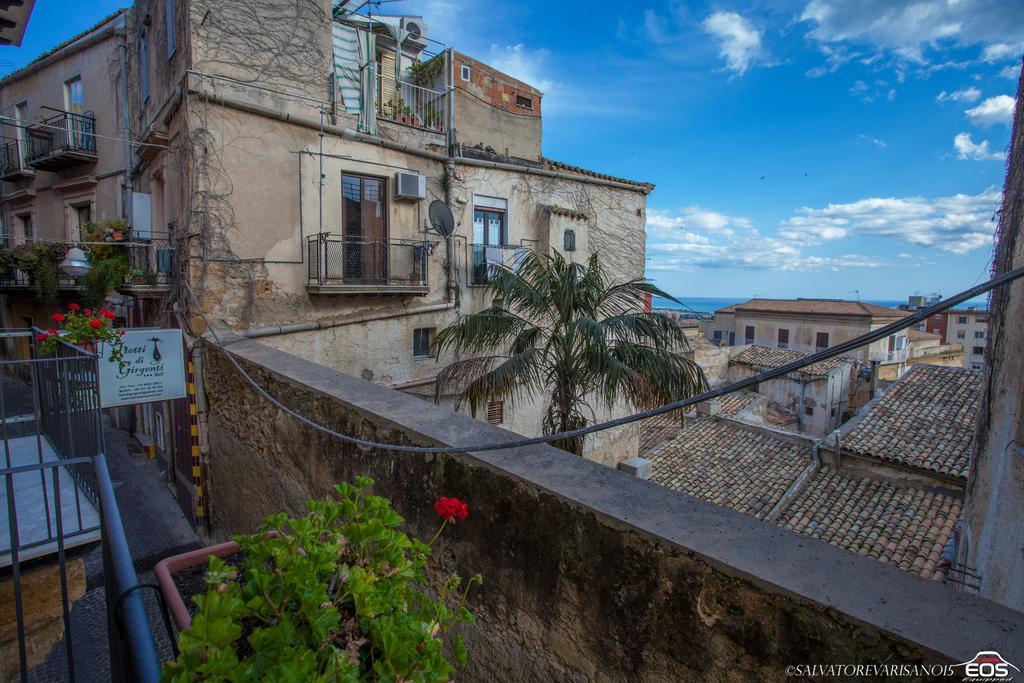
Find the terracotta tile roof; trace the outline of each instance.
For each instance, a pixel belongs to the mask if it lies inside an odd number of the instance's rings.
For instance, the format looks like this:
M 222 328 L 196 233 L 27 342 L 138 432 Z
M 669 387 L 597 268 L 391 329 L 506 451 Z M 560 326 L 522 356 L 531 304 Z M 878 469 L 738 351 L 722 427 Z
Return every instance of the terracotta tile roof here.
M 795 300 L 753 299 L 745 303 L 736 305 L 735 310 L 741 312 L 764 312 L 809 315 L 830 315 L 864 317 L 902 318 L 911 315 L 911 312 L 877 305 L 864 302 L 833 299 L 806 299 L 800 298 Z
M 752 392 L 736 392 L 722 397 L 719 401 L 719 414 L 727 416 L 733 416 L 738 414 L 748 408 L 760 398 L 759 394 Z
M 804 358 L 811 354 L 802 351 L 790 349 L 782 349 L 757 345 L 751 346 L 729 361 L 758 368 L 773 369 Z M 835 357 L 826 360 L 817 362 L 796 371 L 806 375 L 825 377 L 833 370 L 852 364 L 853 360 L 841 357 Z
M 650 183 L 622 178 L 593 171 L 547 158 L 543 157 L 542 159 L 544 166 L 550 170 L 563 171 L 601 179 L 635 186 L 646 193 L 650 193 L 654 189 L 654 185 Z
M 792 530 L 931 579 L 942 580 L 946 573 L 940 561 L 943 550 L 951 538 L 961 511 L 961 502 L 955 497 L 941 493 L 913 487 L 904 487 L 872 479 L 858 479 L 844 475 L 824 465 L 783 512 L 778 524 Z
M 652 482 L 760 518 L 764 517 L 780 499 L 795 478 L 810 463 L 810 447 L 778 437 L 762 430 L 748 429 L 727 421 L 710 418 L 690 423 L 682 433 L 654 448 L 647 456 L 652 462 Z
M 643 455 L 655 446 L 667 440 L 681 431 L 681 418 L 675 410 L 641 421 L 640 430 L 639 453 Z
M 976 371 L 959 368 L 920 364 L 909 369 L 842 439 L 842 447 L 853 453 L 952 476 L 966 478 L 974 429 L 974 418 L 981 391 L 981 375 Z
M 797 425 L 799 421 L 797 415 L 791 412 L 785 410 L 770 401 L 766 411 L 766 419 L 769 424 L 776 428 L 784 428 L 790 425 Z
M 734 313 L 738 304 L 734 304 L 716 310 L 714 312 L 715 314 L 722 313 Z

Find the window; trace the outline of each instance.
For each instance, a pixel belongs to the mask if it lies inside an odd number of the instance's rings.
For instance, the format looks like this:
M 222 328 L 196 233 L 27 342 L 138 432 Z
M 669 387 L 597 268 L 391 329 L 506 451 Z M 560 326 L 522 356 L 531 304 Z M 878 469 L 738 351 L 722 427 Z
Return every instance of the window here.
M 974 338 L 977 339 L 985 339 L 986 333 L 987 332 L 979 330 L 974 332 Z
M 70 210 L 74 213 L 71 218 L 72 222 L 70 237 L 72 241 L 82 241 L 85 237 L 85 227 L 91 220 L 91 204 L 83 204 L 85 205 L 72 206 Z
M 505 207 L 507 202 L 501 199 L 485 197 L 475 198 L 471 244 L 472 256 L 471 285 L 481 285 L 486 283 L 489 262 L 494 262 L 494 248 L 507 246 L 507 231 Z
M 713 339 L 717 341 L 721 341 L 723 335 L 722 330 L 715 330 L 713 333 Z
M 809 406 L 805 406 L 804 411 L 805 415 L 808 416 L 813 416 L 814 412 L 814 411 L 813 407 Z
M 957 320 L 958 325 L 959 324 L 966 324 L 967 322 L 967 317 L 965 316 L 959 316 Z
M 23 164 L 24 158 L 28 151 L 27 125 L 28 117 L 28 103 L 25 101 L 16 103 L 14 111 L 17 129 L 17 139 L 20 152 L 20 160 Z
M 957 330 L 956 335 L 957 333 L 957 339 L 962 340 L 966 339 L 966 331 L 964 330 Z
M 504 410 L 503 401 L 493 401 L 488 403 L 487 408 L 487 422 L 494 424 L 502 424 L 504 417 Z
M 82 81 L 80 76 L 75 76 L 64 82 L 64 92 L 65 110 L 74 113 L 82 113 L 85 111 L 84 98 L 84 91 Z
M 413 332 L 413 356 L 416 358 L 427 358 L 431 357 L 431 343 L 435 334 L 436 328 L 416 328 Z
M 729 346 L 734 346 L 735 344 L 735 333 L 730 331 L 729 336 L 729 341 L 728 339 Z
M 34 235 L 34 228 L 31 214 L 26 214 L 17 217 L 21 223 L 22 231 L 22 236 L 25 242 L 33 241 Z
M 533 108 L 533 102 L 532 98 L 520 95 L 516 95 L 516 105 L 519 107 L 532 110 Z
M 817 352 L 828 348 L 830 339 L 829 338 L 829 333 L 820 333 L 820 332 L 816 334 L 816 340 L 815 344 Z
M 461 80 L 468 82 L 471 80 L 471 66 L 463 64 L 461 67 Z
M 974 319 L 976 323 L 985 323 L 986 319 L 983 317 L 978 316 Z
M 752 344 L 754 340 L 755 336 L 755 326 L 745 326 L 745 330 L 744 334 L 745 344 Z
M 971 366 L 973 370 L 982 370 L 983 364 L 979 362 L 972 362 Z
M 148 38 L 145 30 L 140 33 L 138 45 L 139 79 L 139 84 L 142 98 L 144 102 L 148 101 L 150 93 L 149 90 L 149 70 L 148 47 Z
M 789 345 L 789 329 L 778 329 L 778 348 L 783 349 L 787 349 Z
M 983 355 L 984 353 L 984 347 L 977 346 L 973 346 L 973 354 L 978 355 Z
M 563 247 L 565 252 L 572 252 L 576 250 L 576 238 L 575 231 L 571 229 L 566 229 L 563 238 L 564 243 Z
M 175 0 L 166 0 L 165 4 L 166 8 L 165 16 L 166 28 L 167 52 L 168 59 L 174 54 L 176 46 L 175 45 Z

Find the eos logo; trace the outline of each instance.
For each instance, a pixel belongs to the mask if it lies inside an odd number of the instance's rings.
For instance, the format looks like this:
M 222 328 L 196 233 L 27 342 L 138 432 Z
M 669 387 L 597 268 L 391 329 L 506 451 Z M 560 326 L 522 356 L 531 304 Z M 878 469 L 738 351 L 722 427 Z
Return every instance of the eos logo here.
M 1020 672 L 1019 668 L 1004 659 L 997 651 L 981 651 L 972 660 L 958 665 L 964 667 L 964 681 L 1013 681 L 1014 672 Z

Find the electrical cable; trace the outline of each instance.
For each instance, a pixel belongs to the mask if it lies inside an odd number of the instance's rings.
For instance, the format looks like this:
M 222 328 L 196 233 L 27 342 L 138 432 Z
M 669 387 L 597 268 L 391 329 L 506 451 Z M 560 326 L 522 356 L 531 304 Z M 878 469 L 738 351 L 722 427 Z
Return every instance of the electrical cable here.
M 893 333 L 915 325 L 934 314 L 962 303 L 990 290 L 1024 276 L 1024 265 L 1001 275 L 868 333 L 776 368 L 695 396 L 578 429 L 559 433 L 486 444 L 439 447 L 426 447 L 381 443 L 339 433 L 300 414 L 287 407 L 261 387 L 238 362 L 228 348 L 224 345 L 204 314 L 195 293 L 187 282 L 183 282 L 202 320 L 210 331 L 216 345 L 245 379 L 269 402 L 298 421 L 336 439 L 359 446 L 406 453 L 449 454 L 503 450 L 574 438 L 611 428 L 625 425 L 738 391 L 801 369 L 812 364 L 833 358 L 884 338 Z

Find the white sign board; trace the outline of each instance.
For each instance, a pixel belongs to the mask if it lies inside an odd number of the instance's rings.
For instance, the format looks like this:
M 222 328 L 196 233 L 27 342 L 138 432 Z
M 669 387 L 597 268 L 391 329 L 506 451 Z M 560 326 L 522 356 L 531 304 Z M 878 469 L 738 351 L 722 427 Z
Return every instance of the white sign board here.
M 123 368 L 116 362 L 109 362 L 110 345 L 103 344 L 103 357 L 99 364 L 101 406 L 105 408 L 186 397 L 186 377 L 182 333 L 180 329 L 128 329 L 123 338 Z

